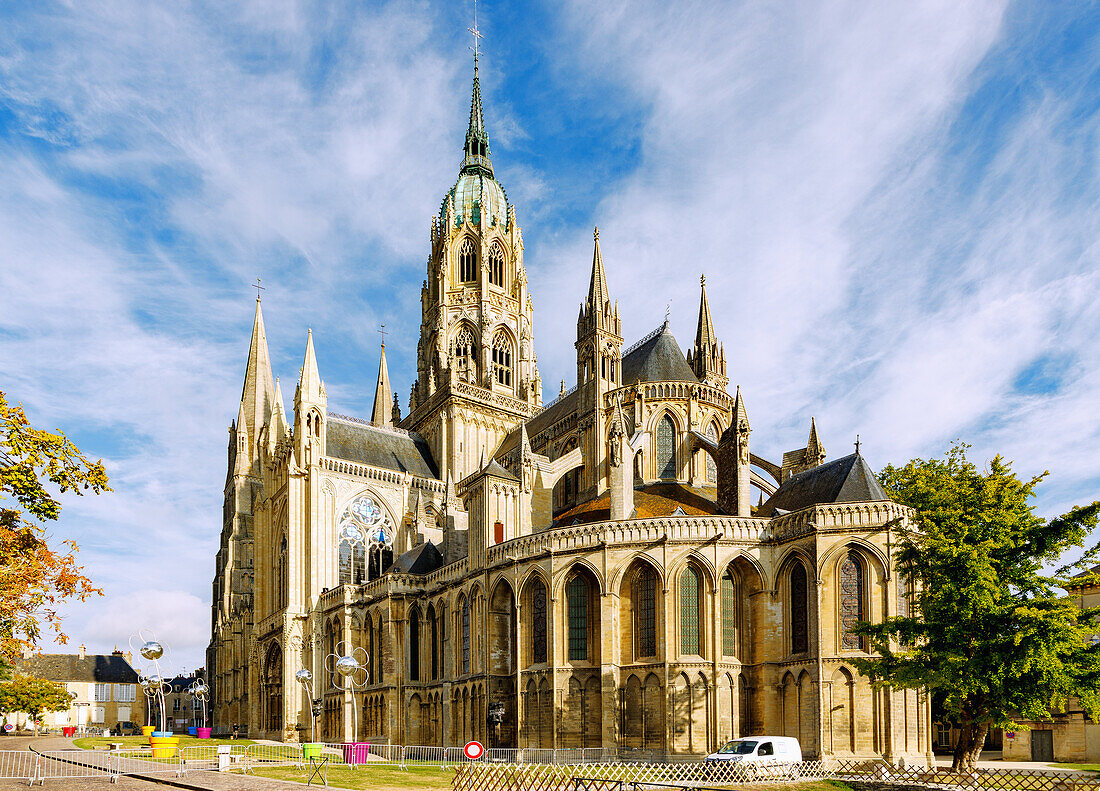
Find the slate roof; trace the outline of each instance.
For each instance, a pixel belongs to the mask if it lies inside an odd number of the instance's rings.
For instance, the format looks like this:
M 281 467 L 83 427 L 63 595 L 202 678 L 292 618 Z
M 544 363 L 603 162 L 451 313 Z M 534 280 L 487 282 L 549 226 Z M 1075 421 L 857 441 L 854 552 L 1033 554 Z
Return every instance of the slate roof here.
M 623 385 L 645 382 L 680 381 L 693 382 L 699 381 L 689 365 L 681 349 L 666 324 L 661 331 L 623 357 L 621 367 Z
M 361 422 L 330 416 L 326 422 L 326 454 L 331 457 L 362 463 L 399 472 L 408 472 L 426 478 L 438 479 L 438 472 L 427 442 L 417 434 L 386 430 Z
M 387 573 L 391 572 L 417 574 L 426 574 L 443 566 L 444 562 L 443 556 L 431 541 L 427 541 L 400 555 L 387 571 Z
M 1073 579 L 1081 579 L 1082 583 L 1075 585 L 1072 582 L 1066 585 L 1067 589 L 1074 590 L 1096 587 L 1100 587 L 1094 581 L 1100 573 L 1100 565 L 1098 565 L 1074 575 Z
M 84 659 L 80 659 L 79 654 L 44 654 L 17 661 L 17 667 L 21 670 L 39 677 L 55 681 L 84 681 L 89 682 L 134 684 L 138 683 L 138 674 L 121 654 L 103 655 L 86 654 Z
M 778 489 L 761 507 L 759 514 L 763 516 L 775 516 L 777 508 L 788 512 L 819 504 L 850 502 L 885 501 L 890 499 L 879 483 L 874 473 L 861 455 L 855 453 L 791 476 Z

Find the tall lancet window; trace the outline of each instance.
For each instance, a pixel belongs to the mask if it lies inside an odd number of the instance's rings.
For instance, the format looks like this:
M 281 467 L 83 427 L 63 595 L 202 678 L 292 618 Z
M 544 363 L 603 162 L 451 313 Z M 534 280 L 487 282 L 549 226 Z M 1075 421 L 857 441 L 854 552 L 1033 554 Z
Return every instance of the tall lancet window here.
M 473 241 L 467 237 L 463 242 L 460 249 L 459 262 L 459 279 L 461 283 L 469 283 L 477 281 L 477 254 Z
M 808 651 L 808 593 L 806 568 L 802 563 L 796 561 L 792 567 L 789 579 L 791 607 L 790 611 L 791 645 L 791 653 L 802 653 Z
M 657 477 L 663 479 L 676 479 L 675 440 L 675 426 L 671 418 L 667 414 L 660 419 L 657 426 L 656 454 Z
M 712 455 L 708 453 L 705 454 L 706 472 L 706 479 L 708 484 L 717 484 L 717 475 L 716 464 Z M 713 441 L 716 446 L 719 438 L 718 431 L 716 425 L 712 423 L 707 427 L 707 437 Z
M 504 288 L 504 256 L 503 252 L 499 246 L 494 244 L 490 250 L 489 257 L 489 280 L 491 285 Z
M 460 378 L 466 380 L 477 380 L 477 348 L 473 333 L 468 327 L 463 327 L 456 336 L 452 344 L 452 356 Z
M 865 620 L 864 568 L 861 559 L 855 551 L 849 551 L 840 565 L 840 608 L 841 648 L 848 650 L 864 650 L 864 638 L 854 632 L 855 625 Z
M 506 386 L 511 386 L 512 380 L 512 352 L 510 340 L 505 332 L 501 330 L 493 336 L 492 359 L 494 377 L 497 383 Z
M 461 656 L 462 674 L 470 674 L 470 605 L 468 599 L 463 598 L 461 602 L 461 627 L 462 633 Z
M 701 588 L 699 574 L 693 566 L 688 566 L 681 576 L 680 586 L 681 602 L 681 654 L 700 655 L 700 592 Z

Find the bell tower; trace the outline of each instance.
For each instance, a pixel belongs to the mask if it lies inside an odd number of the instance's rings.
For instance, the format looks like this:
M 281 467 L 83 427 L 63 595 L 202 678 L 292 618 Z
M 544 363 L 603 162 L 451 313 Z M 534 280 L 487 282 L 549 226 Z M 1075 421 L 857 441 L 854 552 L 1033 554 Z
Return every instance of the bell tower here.
M 422 286 L 422 318 L 418 348 L 417 378 L 410 397 L 410 413 L 400 425 L 421 434 L 430 444 L 444 478 L 451 473 L 457 482 L 479 469 L 478 463 L 483 453 L 491 457 L 506 433 L 541 409 L 541 383 L 533 346 L 533 311 L 523 260 L 524 244 L 514 209 L 494 174 L 483 113 L 477 58 L 475 54 L 471 104 L 458 182 L 445 194 L 438 216 L 432 218 L 427 277 Z

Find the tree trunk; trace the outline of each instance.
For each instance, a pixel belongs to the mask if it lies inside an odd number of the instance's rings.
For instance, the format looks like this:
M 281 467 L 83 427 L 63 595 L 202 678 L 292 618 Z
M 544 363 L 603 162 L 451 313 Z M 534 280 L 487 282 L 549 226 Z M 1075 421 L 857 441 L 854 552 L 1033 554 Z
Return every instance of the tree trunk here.
M 988 732 L 989 726 L 988 722 L 964 722 L 960 729 L 959 739 L 953 755 L 952 771 L 967 773 L 974 772 Z

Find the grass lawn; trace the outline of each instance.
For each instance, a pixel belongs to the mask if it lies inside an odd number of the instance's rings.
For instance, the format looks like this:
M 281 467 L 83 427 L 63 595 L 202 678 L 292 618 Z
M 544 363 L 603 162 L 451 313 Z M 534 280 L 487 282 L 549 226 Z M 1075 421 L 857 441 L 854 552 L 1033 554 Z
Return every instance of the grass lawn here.
M 148 738 L 140 736 L 82 737 L 73 740 L 74 746 L 80 749 L 87 749 L 106 748 L 113 743 L 121 743 L 126 748 L 136 748 L 150 745 Z M 247 745 L 254 743 L 246 739 L 200 739 L 186 735 L 180 735 L 179 747 L 204 746 L 227 744 Z
M 1061 763 L 1054 763 L 1047 766 L 1058 769 L 1072 769 L 1095 772 L 1100 772 L 1100 764 Z
M 403 791 L 407 789 L 423 789 L 427 791 L 441 791 L 451 788 L 455 772 L 438 768 L 412 768 L 404 770 L 391 766 L 361 766 L 355 769 L 338 765 L 328 767 L 328 782 L 330 786 L 351 789 L 371 789 L 375 791 Z M 300 770 L 293 767 L 256 769 L 254 774 L 261 777 L 305 783 L 309 776 L 309 769 Z

